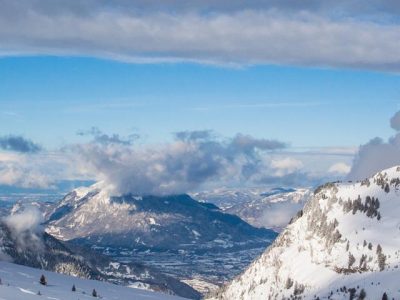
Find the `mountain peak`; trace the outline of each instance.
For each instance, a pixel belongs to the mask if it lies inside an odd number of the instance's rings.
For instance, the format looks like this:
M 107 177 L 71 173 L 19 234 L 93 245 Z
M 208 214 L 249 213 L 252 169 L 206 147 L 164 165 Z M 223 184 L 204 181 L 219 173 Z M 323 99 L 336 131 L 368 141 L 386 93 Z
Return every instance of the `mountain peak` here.
M 166 196 L 137 196 L 130 194 L 119 196 L 111 196 L 107 189 L 103 189 L 100 184 L 87 188 L 75 190 L 62 199 L 49 215 L 47 231 L 53 235 L 63 240 L 71 240 L 78 239 L 98 245 L 109 245 L 131 247 L 166 249 L 179 249 L 199 247 L 230 247 L 236 244 L 250 243 L 254 242 L 264 244 L 277 235 L 270 230 L 255 228 L 243 221 L 239 217 L 224 213 L 215 205 L 196 201 L 186 194 Z

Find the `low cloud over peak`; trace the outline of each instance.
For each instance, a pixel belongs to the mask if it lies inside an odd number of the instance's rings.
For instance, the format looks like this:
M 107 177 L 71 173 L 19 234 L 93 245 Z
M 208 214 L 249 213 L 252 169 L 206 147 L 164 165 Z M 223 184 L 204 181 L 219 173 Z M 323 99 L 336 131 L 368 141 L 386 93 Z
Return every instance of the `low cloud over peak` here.
M 119 194 L 133 193 L 138 194 L 173 194 L 189 192 L 211 181 L 232 181 L 251 180 L 252 176 L 259 172 L 265 170 L 264 162 L 261 158 L 261 153 L 268 150 L 277 150 L 282 149 L 287 145 L 279 141 L 263 139 L 257 139 L 251 136 L 239 134 L 232 138 L 226 139 L 218 139 L 209 131 L 187 131 L 176 133 L 177 140 L 167 144 L 155 146 L 134 146 L 123 144 L 106 144 L 90 143 L 78 145 L 70 148 L 81 158 L 81 165 L 85 166 L 91 173 L 98 175 L 98 180 L 102 180 L 112 188 L 114 193 Z

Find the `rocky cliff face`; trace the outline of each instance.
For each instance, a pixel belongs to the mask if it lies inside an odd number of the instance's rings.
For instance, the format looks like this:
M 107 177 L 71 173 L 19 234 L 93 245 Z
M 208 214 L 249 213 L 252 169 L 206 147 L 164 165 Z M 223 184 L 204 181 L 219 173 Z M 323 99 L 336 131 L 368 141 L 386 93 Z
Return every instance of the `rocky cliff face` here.
M 218 299 L 319 299 L 382 299 L 384 293 L 391 299 L 400 297 L 398 286 L 400 255 L 400 166 L 380 172 L 371 178 L 355 183 L 330 183 L 317 188 L 304 207 L 260 258 L 253 262 L 246 271 L 218 292 L 214 297 Z

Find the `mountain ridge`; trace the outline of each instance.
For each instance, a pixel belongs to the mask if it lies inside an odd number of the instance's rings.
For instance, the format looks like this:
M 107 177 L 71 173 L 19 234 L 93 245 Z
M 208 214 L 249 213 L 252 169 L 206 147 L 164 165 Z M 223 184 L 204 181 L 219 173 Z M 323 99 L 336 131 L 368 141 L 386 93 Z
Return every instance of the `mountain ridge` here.
M 400 168 L 397 166 L 377 173 L 372 177 L 356 183 L 329 183 L 317 188 L 304 207 L 265 252 L 240 275 L 214 295 L 211 299 L 240 299 L 244 300 L 263 299 L 322 299 L 357 299 L 381 299 L 384 292 L 391 298 L 399 298 L 398 286 L 395 278 L 399 277 L 400 252 Z

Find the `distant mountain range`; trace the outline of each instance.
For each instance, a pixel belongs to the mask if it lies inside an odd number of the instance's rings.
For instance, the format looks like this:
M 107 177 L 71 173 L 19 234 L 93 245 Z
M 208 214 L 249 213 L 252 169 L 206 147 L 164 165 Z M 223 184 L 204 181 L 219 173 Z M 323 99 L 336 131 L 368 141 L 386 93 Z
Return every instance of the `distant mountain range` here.
M 285 188 L 280 187 L 276 188 L 252 188 L 230 189 L 223 188 L 191 194 L 195 199 L 201 201 L 215 204 L 221 207 L 224 212 L 236 215 L 255 227 L 272 229 L 278 231 L 282 230 L 288 223 L 293 215 L 303 207 L 305 202 L 312 192 L 310 189 L 300 188 L 296 189 L 292 188 Z
M 291 188 L 279 187 L 272 188 L 256 187 L 252 187 L 232 188 L 222 187 L 215 189 L 192 193 L 190 195 L 195 199 L 199 201 L 212 203 L 216 205 L 222 209 L 222 210 L 226 210 L 234 206 L 271 196 L 284 193 L 294 192 L 296 189 Z
M 394 167 L 380 172 L 371 178 L 355 183 L 329 183 L 317 188 L 309 198 L 305 206 L 282 232 L 271 246 L 240 275 L 210 298 L 227 300 L 236 299 L 247 300 L 270 299 L 399 299 L 400 253 L 400 167 Z

